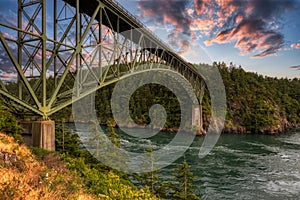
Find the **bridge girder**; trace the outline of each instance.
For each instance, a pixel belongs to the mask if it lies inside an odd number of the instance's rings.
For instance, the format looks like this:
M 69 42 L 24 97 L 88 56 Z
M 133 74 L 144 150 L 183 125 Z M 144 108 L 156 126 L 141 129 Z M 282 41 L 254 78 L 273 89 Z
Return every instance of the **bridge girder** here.
M 90 0 L 89 2 L 81 0 L 55 0 L 51 1 L 41 0 L 37 1 L 25 0 L 18 0 L 17 24 L 11 24 L 0 21 L 0 35 L 1 47 L 9 59 L 12 67 L 6 70 L 16 75 L 16 79 L 6 80 L 0 80 L 0 93 L 5 99 L 15 105 L 16 112 L 21 113 L 29 111 L 48 119 L 50 115 L 71 104 L 74 100 L 78 100 L 107 85 L 114 83 L 123 78 L 142 72 L 136 70 L 138 64 L 145 63 L 150 67 L 145 70 L 158 70 L 159 66 L 166 66 L 156 64 L 167 64 L 168 70 L 163 67 L 159 70 L 166 70 L 177 71 L 191 83 L 200 102 L 204 92 L 204 84 L 203 80 L 192 65 L 186 62 L 146 28 L 134 17 L 114 2 L 107 0 Z M 98 85 L 74 97 L 73 90 L 73 84 L 78 73 L 81 73 L 77 85 L 85 84 L 90 78 Z M 16 84 L 8 84 L 9 80 Z M 46 7 L 52 7 L 49 12 Z

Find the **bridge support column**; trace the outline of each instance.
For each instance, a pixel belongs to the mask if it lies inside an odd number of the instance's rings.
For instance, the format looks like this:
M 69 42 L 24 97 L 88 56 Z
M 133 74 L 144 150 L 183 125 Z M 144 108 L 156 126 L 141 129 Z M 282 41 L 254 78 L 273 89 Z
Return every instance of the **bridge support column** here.
M 23 137 L 26 144 L 31 146 L 35 146 L 48 150 L 54 151 L 55 149 L 55 122 L 50 120 L 45 120 L 45 121 L 25 122 L 20 122 L 20 125 L 24 128 L 25 132 L 23 133 Z
M 193 105 L 192 122 L 192 126 L 196 128 L 197 134 L 197 135 L 201 135 L 206 133 L 205 132 L 203 128 L 203 121 L 202 110 L 202 106 L 200 105 L 195 105 L 194 107 Z
M 48 150 L 54 151 L 55 149 L 55 122 L 50 120 L 46 120 L 48 121 L 39 121 L 33 122 L 32 127 L 32 136 L 33 146 L 35 146 Z

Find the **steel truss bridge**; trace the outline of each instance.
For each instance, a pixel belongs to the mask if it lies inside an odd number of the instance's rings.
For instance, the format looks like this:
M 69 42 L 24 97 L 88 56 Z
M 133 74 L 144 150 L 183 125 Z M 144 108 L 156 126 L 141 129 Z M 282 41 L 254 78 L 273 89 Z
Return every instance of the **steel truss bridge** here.
M 161 70 L 178 72 L 192 84 L 200 104 L 203 95 L 204 87 L 203 79 L 192 65 L 188 63 L 175 53 L 162 41 L 157 37 L 138 20 L 121 6 L 115 2 L 110 0 L 18 0 L 16 19 L 0 19 L 0 46 L 1 54 L 10 60 L 7 65 L 0 60 L 0 67 L 8 67 L 5 73 L 11 79 L 0 78 L 0 93 L 6 102 L 12 105 L 17 113 L 33 113 L 47 119 L 52 114 L 72 104 L 72 102 L 80 99 L 105 86 L 116 82 L 126 76 L 142 72 L 135 69 L 140 62 L 151 66 L 146 70 L 159 70 L 160 63 L 170 66 Z M 76 73 L 83 69 L 90 74 L 97 81 L 97 85 L 89 90 L 74 97 L 73 92 L 73 84 L 68 83 L 75 80 Z M 99 78 L 94 70 L 96 68 L 102 70 Z M 80 81 L 85 82 L 85 75 Z

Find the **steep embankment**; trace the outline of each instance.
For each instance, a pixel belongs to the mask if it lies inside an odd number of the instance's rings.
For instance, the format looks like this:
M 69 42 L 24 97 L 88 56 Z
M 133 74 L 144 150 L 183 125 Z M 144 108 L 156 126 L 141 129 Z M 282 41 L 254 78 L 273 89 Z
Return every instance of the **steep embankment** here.
M 225 85 L 227 100 L 227 111 L 226 122 L 224 132 L 235 133 L 249 133 L 272 134 L 284 131 L 291 128 L 296 128 L 300 126 L 300 79 L 274 78 L 260 75 L 256 73 L 248 72 L 244 71 L 241 67 L 235 67 L 232 64 L 228 66 L 224 63 L 215 63 L 215 66 L 219 68 L 221 74 Z
M 46 156 L 42 161 L 37 159 L 25 145 L 20 145 L 15 142 L 13 138 L 1 133 L 0 134 L 0 195 L 1 199 L 29 199 L 27 200 L 41 199 L 96 199 L 91 195 L 86 193 L 79 179 L 74 177 L 65 167 L 65 163 L 60 160 L 59 156 L 53 153 Z
M 158 199 L 146 189 L 145 190 L 137 188 L 123 178 L 121 174 L 113 171 L 104 169 L 101 165 L 96 163 L 92 164 L 87 164 L 84 157 L 77 158 L 66 155 L 63 161 L 61 157 L 64 156 L 57 153 L 59 152 L 51 152 L 36 148 L 33 148 L 31 153 L 27 146 L 16 143 L 13 138 L 4 134 L 0 133 L 0 199 L 26 199 L 30 200 L 41 199 L 47 200 L 60 199 L 64 200 L 68 199 L 72 200 L 76 199 L 80 200 L 99 199 L 113 200 L 111 199 L 125 200 L 129 199 L 134 200 L 146 199 L 150 200 L 154 200 Z

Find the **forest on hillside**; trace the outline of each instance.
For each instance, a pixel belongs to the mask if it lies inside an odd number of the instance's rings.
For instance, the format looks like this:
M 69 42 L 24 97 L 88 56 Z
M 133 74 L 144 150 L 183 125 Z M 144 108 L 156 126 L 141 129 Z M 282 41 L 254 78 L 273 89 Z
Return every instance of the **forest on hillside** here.
M 227 106 L 226 119 L 224 132 L 233 133 L 278 133 L 290 128 L 300 127 L 300 78 L 289 79 L 285 78 L 268 77 L 251 72 L 246 72 L 241 66 L 237 67 L 231 63 L 228 65 L 223 62 L 214 62 L 212 66 L 204 64 L 195 65 L 196 68 L 200 66 L 205 69 L 218 68 L 222 78 L 226 90 Z M 155 84 L 147 84 L 137 89 L 131 97 L 129 104 L 131 117 L 138 125 L 145 125 L 150 123 L 149 110 L 153 104 L 161 104 L 165 109 L 167 114 L 167 118 L 164 129 L 174 131 L 180 124 L 181 115 L 179 103 L 176 97 L 168 88 Z M 113 119 L 111 108 L 111 97 L 115 84 L 111 84 L 97 91 L 95 95 L 95 106 L 100 123 L 105 125 Z M 210 95 L 206 88 L 202 102 L 204 126 L 207 130 L 210 120 L 211 110 Z M 72 121 L 72 107 L 70 106 L 49 117 L 58 121 L 63 119 L 67 121 Z M 74 86 L 74 80 L 71 75 L 64 87 Z M 14 84 L 10 84 L 9 89 L 17 92 L 17 86 Z M 53 83 L 46 86 L 49 91 L 54 90 Z M 49 77 L 48 83 L 54 82 L 53 78 Z
M 203 64 L 195 65 L 209 68 L 214 67 L 218 68 L 223 80 L 226 92 L 227 104 L 227 111 L 224 132 L 239 133 L 274 133 L 281 132 L 287 129 L 299 127 L 300 123 L 300 78 L 289 79 L 264 76 L 251 72 L 246 72 L 241 66 L 237 67 L 231 63 L 228 65 L 223 62 L 214 62 L 212 66 Z M 157 84 L 149 84 L 141 87 L 132 95 L 129 105 L 132 119 L 138 124 L 143 125 L 150 123 L 149 110 L 153 104 L 161 104 L 165 109 L 167 113 L 167 119 L 164 128 L 167 130 L 173 130 L 180 125 L 180 108 L 178 100 L 170 90 Z M 108 121 L 113 118 L 110 105 L 111 95 L 115 85 L 113 84 L 103 88 L 96 92 L 96 107 L 99 120 L 101 124 L 107 124 Z M 208 128 L 211 111 L 210 99 L 208 90 L 206 90 L 202 101 L 204 120 L 204 128 Z M 63 118 L 68 119 L 71 114 L 71 109 L 70 107 L 52 116 L 55 120 Z
M 291 79 L 285 78 L 276 78 L 265 76 L 243 70 L 241 66 L 237 67 L 232 64 L 228 66 L 224 62 L 220 63 L 215 63 L 212 65 L 219 68 L 225 86 L 227 99 L 227 111 L 225 128 L 224 132 L 236 132 L 273 133 L 280 132 L 290 128 L 299 127 L 300 123 L 300 79 L 298 78 Z

